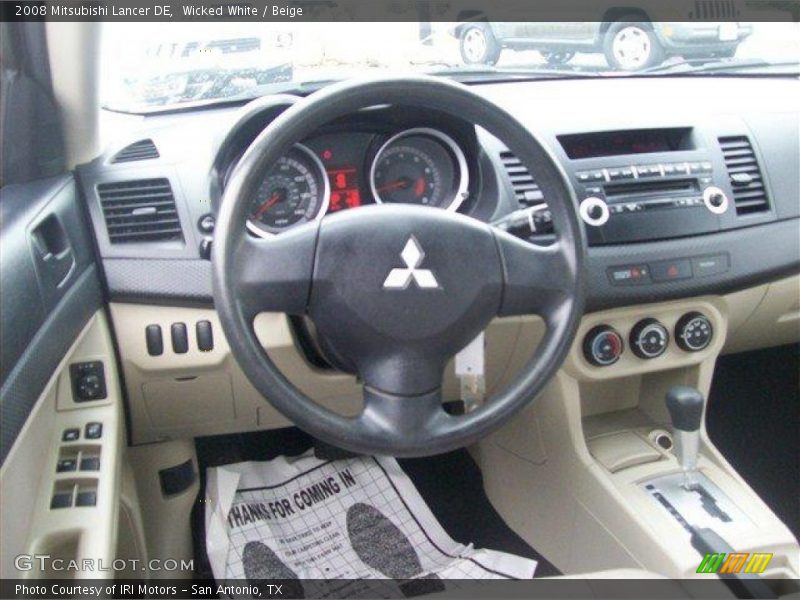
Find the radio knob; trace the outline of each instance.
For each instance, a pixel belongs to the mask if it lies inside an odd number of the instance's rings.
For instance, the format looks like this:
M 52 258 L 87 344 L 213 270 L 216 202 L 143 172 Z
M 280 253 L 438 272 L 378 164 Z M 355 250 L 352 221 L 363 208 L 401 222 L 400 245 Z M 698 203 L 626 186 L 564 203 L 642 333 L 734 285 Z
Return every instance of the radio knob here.
M 614 329 L 607 325 L 600 325 L 589 331 L 584 339 L 583 349 L 585 357 L 590 364 L 597 366 L 608 366 L 617 362 L 623 351 L 624 345 L 621 335 Z
M 704 314 L 697 312 L 690 312 L 679 319 L 675 329 L 675 336 L 678 346 L 685 351 L 690 352 L 698 352 L 708 347 L 713 339 L 713 327 L 711 322 Z
M 728 199 L 723 190 L 715 186 L 708 186 L 703 191 L 703 201 L 708 210 L 715 214 L 722 214 L 728 209 Z
M 609 208 L 603 199 L 595 196 L 590 196 L 582 201 L 579 207 L 579 212 L 582 219 L 588 224 L 594 226 L 600 226 L 605 224 L 608 220 L 610 216 Z
M 638 322 L 633 328 L 630 335 L 630 342 L 633 353 L 640 358 L 645 359 L 652 359 L 661 355 L 666 351 L 669 341 L 669 333 L 665 326 L 655 319 L 651 318 L 647 318 Z

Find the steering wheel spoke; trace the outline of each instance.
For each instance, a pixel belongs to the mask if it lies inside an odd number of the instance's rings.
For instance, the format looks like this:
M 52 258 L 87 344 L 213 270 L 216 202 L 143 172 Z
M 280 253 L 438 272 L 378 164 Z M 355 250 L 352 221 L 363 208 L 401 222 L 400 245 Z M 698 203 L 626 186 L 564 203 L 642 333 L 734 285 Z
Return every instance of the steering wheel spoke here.
M 503 297 L 499 312 L 499 316 L 537 314 L 549 321 L 557 314 L 574 289 L 576 267 L 569 253 L 565 251 L 565 243 L 560 239 L 550 246 L 539 246 L 522 240 L 498 229 L 495 234 L 503 264 L 504 276 Z
M 387 449 L 394 448 L 399 444 L 411 444 L 421 449 L 448 429 L 448 424 L 455 419 L 447 414 L 442 407 L 441 387 L 428 393 L 414 396 L 402 396 L 385 393 L 365 385 L 363 393 L 364 401 L 364 409 L 357 419 L 358 426 L 375 440 L 385 440 Z
M 288 231 L 280 235 L 262 239 L 243 234 L 236 250 L 232 268 L 235 269 L 236 294 L 244 312 L 251 318 L 260 312 L 281 312 L 293 314 L 305 314 L 309 298 L 314 262 L 317 229 L 315 223 Z

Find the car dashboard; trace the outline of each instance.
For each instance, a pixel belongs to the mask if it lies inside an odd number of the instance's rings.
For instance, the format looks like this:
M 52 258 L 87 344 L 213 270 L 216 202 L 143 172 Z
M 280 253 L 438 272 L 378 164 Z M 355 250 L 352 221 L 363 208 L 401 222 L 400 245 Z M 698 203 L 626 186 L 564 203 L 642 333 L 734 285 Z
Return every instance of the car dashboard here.
M 628 80 L 523 82 L 475 86 L 476 90 L 509 111 L 546 143 L 572 183 L 589 242 L 587 305 L 594 309 L 737 289 L 791 272 L 797 265 L 793 248 L 799 208 L 800 186 L 793 170 L 798 162 L 798 83 L 792 79 L 765 80 L 756 91 L 735 78 L 679 78 Z M 279 95 L 243 108 L 220 108 L 144 117 L 138 130 L 111 146 L 108 152 L 79 171 L 112 299 L 167 301 L 211 301 L 209 253 L 215 215 L 227 181 L 251 141 L 296 98 Z M 490 223 L 528 208 L 535 217 L 520 213 L 522 235 L 542 240 L 555 233 L 534 176 L 492 135 L 456 118 L 422 112 L 414 107 L 377 107 L 326 127 L 289 152 L 288 161 L 265 174 L 261 193 L 252 203 L 249 234 L 272 235 L 298 223 L 377 202 L 411 202 L 459 211 Z M 294 177 L 301 183 L 280 186 Z

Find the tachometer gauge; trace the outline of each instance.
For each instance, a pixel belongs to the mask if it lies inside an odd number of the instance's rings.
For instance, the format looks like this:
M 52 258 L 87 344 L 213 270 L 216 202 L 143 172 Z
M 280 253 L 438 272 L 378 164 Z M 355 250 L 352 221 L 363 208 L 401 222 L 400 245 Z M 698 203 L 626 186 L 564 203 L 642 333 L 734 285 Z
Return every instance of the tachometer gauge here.
M 306 147 L 298 144 L 276 162 L 266 173 L 250 208 L 247 226 L 250 231 L 262 237 L 278 233 L 297 224 L 314 221 L 323 217 L 327 210 L 330 193 L 328 180 L 320 160 Z
M 464 153 L 452 138 L 437 130 L 425 128 L 417 128 L 404 131 L 392 137 L 380 148 L 371 167 L 370 180 L 373 195 L 377 203 L 391 203 L 414 204 L 456 210 L 467 196 L 468 180 L 468 170 Z

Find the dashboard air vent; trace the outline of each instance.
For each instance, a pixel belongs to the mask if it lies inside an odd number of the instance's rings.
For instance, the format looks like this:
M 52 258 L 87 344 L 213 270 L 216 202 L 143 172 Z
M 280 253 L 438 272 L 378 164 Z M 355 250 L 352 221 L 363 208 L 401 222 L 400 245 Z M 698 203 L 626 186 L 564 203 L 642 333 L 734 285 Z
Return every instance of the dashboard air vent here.
M 514 154 L 508 151 L 503 151 L 500 155 L 501 160 L 508 175 L 514 190 L 516 198 L 520 205 L 525 207 L 543 203 L 544 197 L 529 171 Z
M 747 136 L 719 137 L 720 143 L 732 188 L 737 215 L 745 215 L 762 212 L 769 210 L 769 203 L 761 172 L 752 146 Z
M 111 244 L 126 243 L 183 240 L 182 230 L 170 182 L 165 178 L 140 180 L 98 184 L 97 189 L 105 219 Z
M 119 151 L 112 159 L 111 163 L 120 163 L 131 162 L 159 158 L 160 155 L 154 143 L 150 138 L 133 143 Z

